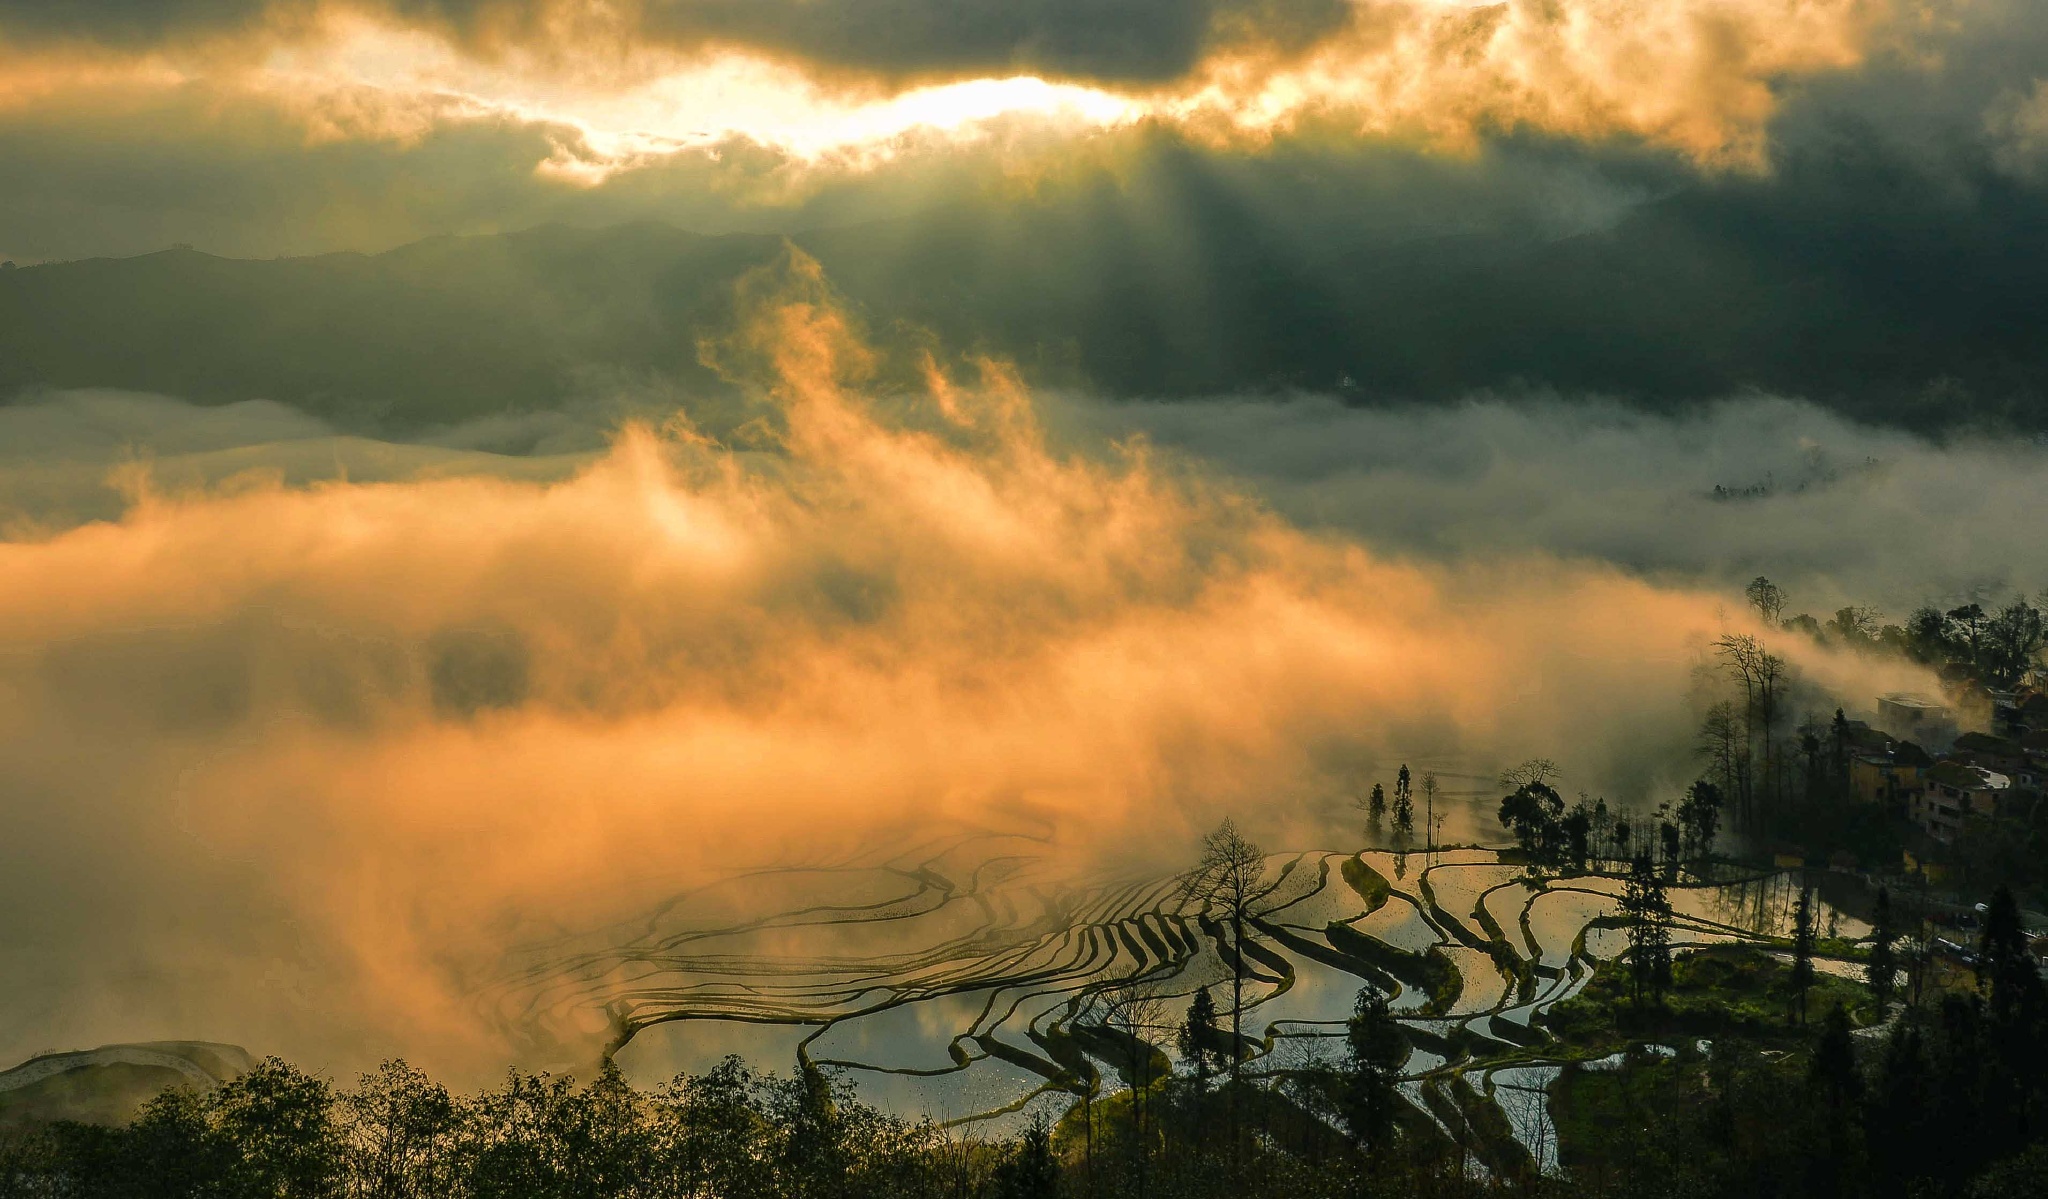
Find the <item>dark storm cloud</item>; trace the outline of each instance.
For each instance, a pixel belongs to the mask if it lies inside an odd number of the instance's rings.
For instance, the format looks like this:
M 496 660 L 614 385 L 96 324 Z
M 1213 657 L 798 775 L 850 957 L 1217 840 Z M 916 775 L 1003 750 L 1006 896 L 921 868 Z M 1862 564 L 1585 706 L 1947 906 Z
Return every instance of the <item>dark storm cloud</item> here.
M 269 0 L 65 0 L 55 3 L 32 0 L 0 0 L 0 32 L 18 39 L 64 39 L 128 47 L 196 34 L 215 34 L 245 27 L 275 5 Z
M 432 242 L 381 258 L 232 264 L 192 254 L 0 276 L 0 388 L 119 386 L 221 401 L 272 399 L 307 405 L 354 428 L 360 413 L 413 428 L 505 410 L 546 410 L 626 386 L 699 398 L 715 384 L 695 361 L 696 338 L 717 326 L 730 282 L 793 235 L 881 331 L 908 325 L 1013 358 L 1037 379 L 1131 397 L 1325 391 L 1355 403 L 1434 402 L 1479 392 L 1601 394 L 1660 410 L 1753 390 L 1811 398 L 1860 417 L 1921 428 L 2048 426 L 2048 293 L 2048 103 L 2034 75 L 2048 55 L 2048 23 L 2029 5 L 1977 5 L 1970 21 L 1835 74 L 1783 86 L 1758 170 L 1713 170 L 1652 141 L 1497 129 L 1463 152 L 1367 136 L 1331 117 L 1256 143 L 1215 143 L 1163 120 L 1081 135 L 1000 121 L 982 141 L 905 138 L 857 170 L 741 141 L 649 157 L 586 187 L 538 167 L 593 154 L 579 129 L 495 112 L 452 112 L 405 136 L 309 137 L 291 115 L 193 83 L 165 92 L 1 111 L 0 256 L 29 260 L 150 251 L 180 241 L 235 257 L 390 247 L 440 232 L 495 233 L 553 221 L 618 228 Z
M 483 45 L 528 44 L 542 50 L 562 35 L 608 36 L 692 48 L 715 42 L 834 68 L 893 77 L 1025 72 L 1123 82 L 1155 82 L 1178 78 L 1220 45 L 1253 44 L 1296 49 L 1341 26 L 1351 9 L 1345 0 L 656 0 L 605 7 L 572 0 L 380 0 L 351 6 L 312 0 L 96 0 L 58 5 L 32 0 L 0 0 L 0 30 L 23 37 L 72 39 L 126 47 L 187 37 L 234 33 L 269 18 L 291 21 L 325 9 L 362 8 Z

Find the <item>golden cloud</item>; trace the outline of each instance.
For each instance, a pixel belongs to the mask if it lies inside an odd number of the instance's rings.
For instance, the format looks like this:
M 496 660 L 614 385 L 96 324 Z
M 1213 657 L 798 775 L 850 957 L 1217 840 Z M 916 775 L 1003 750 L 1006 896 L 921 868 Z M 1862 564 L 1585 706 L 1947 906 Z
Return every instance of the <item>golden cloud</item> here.
M 125 516 L 0 546 L 0 775 L 10 833 L 0 859 L 0 933 L 11 947 L 9 1046 L 204 1035 L 351 1065 L 398 1050 L 451 1069 L 493 1069 L 522 1035 L 480 1016 L 475 987 L 526 937 L 619 919 L 724 870 L 840 856 L 913 830 L 971 826 L 1029 831 L 1071 869 L 1175 868 L 1199 831 L 1231 812 L 1282 842 L 1330 839 L 1326 815 L 1366 765 L 1413 753 L 1562 757 L 1588 782 L 1622 773 L 1682 784 L 1691 726 L 1682 699 L 1702 640 L 1728 622 L 1714 598 L 1537 557 L 1445 568 L 1386 560 L 1360 545 L 1292 528 L 1249 495 L 1133 442 L 1100 454 L 1054 451 L 1015 379 L 991 363 L 971 385 L 935 378 L 933 403 L 891 419 L 860 388 L 872 357 L 805 259 L 749 282 L 749 322 L 706 352 L 756 387 L 775 451 L 735 453 L 677 423 L 626 428 L 608 454 L 558 483 L 475 477 L 285 487 L 246 477 L 233 487 L 170 495 L 135 481 Z M 1867 668 L 1807 652 L 1809 672 L 1868 691 Z

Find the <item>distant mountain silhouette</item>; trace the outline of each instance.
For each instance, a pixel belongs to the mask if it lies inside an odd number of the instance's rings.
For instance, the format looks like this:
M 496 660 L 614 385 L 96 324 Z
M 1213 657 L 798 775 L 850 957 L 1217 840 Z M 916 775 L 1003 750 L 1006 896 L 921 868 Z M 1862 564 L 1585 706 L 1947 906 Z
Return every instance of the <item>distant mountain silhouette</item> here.
M 1017 360 L 1035 380 L 1128 397 L 1315 389 L 1367 400 L 1441 401 L 1484 389 L 1604 393 L 1662 409 L 1753 388 L 1811 398 L 1865 418 L 1927 427 L 1968 419 L 2036 428 L 2048 421 L 2048 295 L 2037 284 L 2048 261 L 2048 213 L 1986 200 L 1972 220 L 1944 225 L 1884 208 L 1837 204 L 1807 221 L 1787 220 L 1779 190 L 1693 190 L 1640 206 L 1611 229 L 1559 239 L 1502 231 L 1399 239 L 1347 229 L 1341 211 L 1307 212 L 1290 228 L 1215 193 L 1187 186 L 1171 216 L 1141 219 L 1111 196 L 972 207 L 794 236 L 884 340 L 932 332 L 950 349 L 986 348 Z M 690 394 L 722 387 L 698 361 L 698 339 L 730 322 L 735 280 L 779 255 L 782 238 L 759 234 L 699 235 L 652 223 L 591 230 L 554 226 L 498 235 L 430 239 L 385 253 L 242 262 L 179 249 L 135 258 L 38 265 L 0 273 L 0 397 L 43 387 L 106 386 L 164 392 L 208 402 L 271 398 L 352 423 L 407 427 L 553 405 L 628 380 L 658 381 Z
M 252 1069 L 256 1059 L 239 1046 L 207 1042 L 175 1041 L 101 1046 L 96 1049 L 43 1054 L 0 1072 L 0 1134 L 65 1120 L 115 1125 L 132 1119 L 147 1100 L 165 1088 L 176 1086 L 205 1092 Z

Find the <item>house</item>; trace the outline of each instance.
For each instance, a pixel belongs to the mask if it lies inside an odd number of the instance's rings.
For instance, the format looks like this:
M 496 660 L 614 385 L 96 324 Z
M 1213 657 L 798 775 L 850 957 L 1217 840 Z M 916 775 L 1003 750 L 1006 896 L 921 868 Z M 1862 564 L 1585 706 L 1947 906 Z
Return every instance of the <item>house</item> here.
M 2012 786 L 2008 776 L 1957 761 L 1940 761 L 1925 772 L 1925 787 L 1909 801 L 1909 816 L 1936 840 L 1945 843 L 1952 842 L 1968 817 L 1995 815 L 1999 803 Z
M 2048 733 L 2048 692 L 2028 691 L 2017 697 L 2008 720 L 2008 735 L 2018 738 L 2031 734 Z
M 1968 732 L 1955 739 L 1950 755 L 1955 760 L 2013 778 L 2025 786 L 2032 786 L 2034 771 L 2020 742 L 1979 732 Z
M 1877 726 L 1892 736 L 1917 743 L 1937 753 L 1944 752 L 1955 738 L 1957 727 L 1955 717 L 1950 708 L 1941 702 L 1919 693 L 1897 692 L 1878 698 Z
M 2030 771 L 2038 778 L 2048 778 L 2048 728 L 2040 731 L 2030 733 L 2020 739 L 2020 747 L 2027 760 Z
M 1903 807 L 1911 797 L 1922 789 L 1924 772 L 1933 765 L 1933 759 L 1920 747 L 1909 741 L 1895 742 L 1884 752 L 1861 752 L 1849 758 L 1849 781 L 1851 793 L 1860 801 Z

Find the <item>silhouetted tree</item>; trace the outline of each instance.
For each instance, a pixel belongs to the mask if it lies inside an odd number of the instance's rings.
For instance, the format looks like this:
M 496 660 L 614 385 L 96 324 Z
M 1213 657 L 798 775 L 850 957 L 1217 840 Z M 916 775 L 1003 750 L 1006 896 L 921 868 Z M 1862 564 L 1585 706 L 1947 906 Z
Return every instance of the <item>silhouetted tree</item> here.
M 1822 1034 L 1817 1041 L 1809 1064 L 1809 1084 L 1819 1099 L 1825 1151 L 1809 1163 L 1809 1189 L 1818 1196 L 1830 1197 L 1854 1190 L 1845 1183 L 1859 1173 L 1856 1137 L 1862 1088 L 1847 1013 L 1837 1003 L 1824 1017 Z
M 1984 622 L 1982 637 L 1982 667 L 1992 680 L 2004 686 L 2014 686 L 2034 666 L 2048 636 L 2048 623 L 2044 623 L 2043 613 L 2021 597 L 2017 597 Z
M 1231 1037 L 1229 1063 L 1231 1082 L 1230 1112 L 1233 1153 L 1238 1139 L 1238 1093 L 1241 1088 L 1243 984 L 1247 971 L 1245 952 L 1246 931 L 1254 906 L 1270 889 L 1265 880 L 1265 854 L 1259 846 L 1241 834 L 1232 820 L 1227 819 L 1205 837 L 1201 861 L 1186 885 L 1187 894 L 1207 905 L 1220 906 L 1232 932 L 1228 962 L 1232 974 Z M 1403 788 L 1407 777 L 1405 767 L 1401 776 Z
M 1200 1092 L 1206 1092 L 1219 1039 L 1215 1008 L 1208 987 L 1202 987 L 1196 991 L 1178 1035 L 1178 1047 L 1184 1060 L 1192 1066 Z
M 1711 856 L 1714 840 L 1718 832 L 1722 799 L 1721 791 L 1715 784 L 1706 780 L 1699 780 L 1689 788 L 1678 809 L 1680 825 L 1695 857 L 1703 858 Z
M 1395 786 L 1393 804 L 1393 822 L 1396 833 L 1405 838 L 1413 833 L 1413 799 L 1409 767 L 1404 763 L 1399 768 Z
M 1761 621 L 1769 627 L 1777 628 L 1786 598 L 1781 588 L 1766 577 L 1759 575 L 1746 586 L 1745 595 Z
M 1624 890 L 1621 907 L 1626 923 L 1630 975 L 1634 1002 L 1641 1007 L 1647 996 L 1660 1001 L 1671 980 L 1671 960 L 1668 928 L 1670 908 L 1664 885 L 1647 853 L 1636 857 Z
M 1795 909 L 1791 967 L 1787 982 L 1794 1022 L 1803 1026 L 1806 1021 L 1807 998 L 1814 982 L 1813 956 L 1815 941 L 1811 886 L 1803 881 Z
M 1896 949 L 1897 934 L 1888 889 L 1880 887 L 1875 899 L 1871 945 L 1865 971 L 1866 978 L 1881 1011 L 1886 1006 L 1897 984 L 1898 968 Z
M 1367 1152 L 1383 1151 L 1391 1141 L 1400 1098 L 1397 1091 L 1401 1068 L 1408 1054 L 1407 1038 L 1389 1010 L 1385 994 L 1369 984 L 1358 991 L 1346 1029 L 1347 1060 L 1343 1078 L 1342 1116 L 1354 1140 Z
M 1591 851 L 1591 834 L 1594 821 L 1592 815 L 1581 801 L 1568 813 L 1563 822 L 1563 840 L 1567 853 L 1574 868 L 1583 871 L 1587 867 Z
M 1994 1025 L 2014 1036 L 2030 1034 L 2048 1022 L 2048 996 L 2028 944 L 2015 899 L 2009 887 L 1998 887 L 1987 907 L 1979 939 L 1979 981 L 1988 993 L 1988 1015 Z
M 1425 844 L 1426 852 L 1434 850 L 1435 823 L 1434 800 L 1439 792 L 1439 785 L 1434 772 L 1424 772 L 1420 782 L 1420 789 L 1425 801 Z
M 1057 1199 L 1059 1192 L 1059 1168 L 1052 1152 L 1050 1132 L 1044 1120 L 1036 1120 L 1027 1126 L 1017 1143 L 992 1172 L 989 1190 L 990 1199 Z
M 1949 610 L 1946 615 L 1949 623 L 1957 632 L 1958 647 L 1966 652 L 1969 663 L 1974 667 L 1981 668 L 1983 659 L 1982 652 L 1982 636 L 1987 617 L 1980 604 L 1973 602 Z
M 1521 784 L 1501 801 L 1498 816 L 1501 823 L 1513 831 L 1522 850 L 1540 861 L 1552 861 L 1562 840 L 1561 821 L 1564 809 L 1562 798 L 1553 788 L 1541 781 L 1529 781 Z

